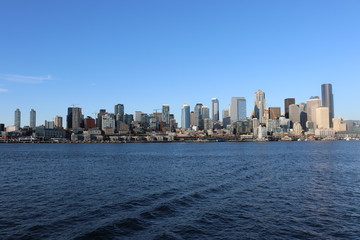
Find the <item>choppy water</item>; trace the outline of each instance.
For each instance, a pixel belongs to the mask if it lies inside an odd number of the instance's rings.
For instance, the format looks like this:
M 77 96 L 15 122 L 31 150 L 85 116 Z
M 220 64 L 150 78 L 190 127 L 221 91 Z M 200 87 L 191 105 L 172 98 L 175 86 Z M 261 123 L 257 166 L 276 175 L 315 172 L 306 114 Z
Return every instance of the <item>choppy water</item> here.
M 160 144 L 0 144 L 0 239 L 360 239 L 360 142 L 291 142 L 257 143 L 182 143 Z

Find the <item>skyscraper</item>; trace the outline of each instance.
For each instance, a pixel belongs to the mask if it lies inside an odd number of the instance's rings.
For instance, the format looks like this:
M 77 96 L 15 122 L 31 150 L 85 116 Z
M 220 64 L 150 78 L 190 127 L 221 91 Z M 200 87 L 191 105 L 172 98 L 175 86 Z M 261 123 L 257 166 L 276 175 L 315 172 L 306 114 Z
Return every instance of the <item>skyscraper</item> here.
M 263 123 L 264 112 L 266 108 L 265 95 L 265 93 L 261 90 L 259 89 L 254 95 L 254 117 L 258 119 L 259 121 L 259 123 Z
M 15 110 L 14 126 L 18 128 L 22 127 L 21 126 L 21 111 L 18 109 Z
M 269 107 L 269 119 L 271 119 L 275 120 L 280 118 L 281 114 L 281 108 L 279 107 Z
M 115 120 L 124 121 L 124 105 L 122 104 L 116 104 L 114 108 L 114 113 L 116 118 L 117 119 Z
M 243 97 L 232 97 L 231 100 L 230 110 L 230 114 L 231 122 L 235 122 L 241 120 L 246 120 L 246 99 Z
M 36 126 L 36 111 L 33 109 L 31 109 L 30 114 L 30 127 L 34 129 Z
M 71 129 L 72 127 L 72 112 L 73 108 L 71 107 L 68 108 L 68 113 L 66 119 L 66 125 L 67 129 Z
M 317 96 L 313 96 L 308 99 L 307 102 L 307 121 L 312 122 L 316 127 L 316 108 L 320 107 L 321 105 L 321 99 Z
M 216 98 L 212 98 L 212 121 L 214 122 L 219 121 L 219 100 Z
M 202 106 L 204 106 L 200 103 L 199 103 L 195 105 L 194 110 L 194 125 L 199 127 L 200 125 L 201 127 L 201 122 L 203 118 L 202 115 Z
M 80 129 L 82 124 L 82 109 L 78 107 L 73 107 L 72 110 L 72 129 Z
M 334 117 L 334 103 L 332 89 L 332 84 L 328 83 L 329 84 L 323 84 L 321 85 L 322 97 L 322 106 L 324 107 L 328 107 L 329 111 L 329 117 L 330 127 L 332 127 L 332 120 Z
M 210 112 L 208 107 L 206 106 L 202 106 L 201 110 L 202 112 L 202 118 L 205 119 L 209 119 L 210 117 Z
M 317 128 L 320 129 L 328 129 L 330 127 L 329 116 L 329 108 L 327 107 L 320 107 L 316 108 L 316 114 Z
M 189 129 L 190 127 L 190 106 L 188 104 L 184 104 L 182 107 L 181 125 L 181 127 L 184 129 Z
M 284 101 L 284 102 L 285 118 L 289 118 L 289 107 L 291 104 L 295 104 L 295 98 L 286 98 Z
M 162 121 L 166 123 L 167 126 L 171 125 L 170 124 L 170 106 L 167 104 L 163 104 L 162 107 Z

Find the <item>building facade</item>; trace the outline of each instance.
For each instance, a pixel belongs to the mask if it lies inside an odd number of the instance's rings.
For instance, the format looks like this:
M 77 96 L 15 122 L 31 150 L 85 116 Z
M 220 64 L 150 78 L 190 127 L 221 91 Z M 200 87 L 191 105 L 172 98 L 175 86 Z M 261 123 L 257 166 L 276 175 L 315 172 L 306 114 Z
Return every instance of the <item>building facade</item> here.
M 241 120 L 245 120 L 247 119 L 246 114 L 246 99 L 243 97 L 232 97 L 231 99 L 230 112 L 230 116 L 231 122 L 235 122 Z

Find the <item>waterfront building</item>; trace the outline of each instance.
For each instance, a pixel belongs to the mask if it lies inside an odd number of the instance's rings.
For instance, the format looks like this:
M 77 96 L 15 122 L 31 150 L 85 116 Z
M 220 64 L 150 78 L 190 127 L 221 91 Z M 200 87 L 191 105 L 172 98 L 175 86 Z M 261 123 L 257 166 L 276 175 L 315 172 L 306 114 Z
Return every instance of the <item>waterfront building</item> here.
M 170 106 L 168 104 L 164 104 L 163 106 L 162 104 L 162 121 L 166 123 L 166 126 L 169 126 L 170 124 Z
M 49 121 L 45 120 L 45 128 L 48 129 L 54 129 L 55 127 L 55 122 L 53 121 Z
M 293 133 L 296 135 L 301 135 L 303 130 L 303 129 L 300 123 L 299 122 L 295 122 L 293 125 Z
M 181 127 L 184 129 L 189 129 L 191 124 L 190 121 L 191 123 L 190 114 L 191 116 L 190 110 L 190 106 L 188 104 L 184 104 L 182 107 L 181 125 Z
M 332 120 L 334 117 L 334 102 L 332 90 L 332 84 L 328 83 L 329 84 L 323 84 L 321 85 L 322 99 L 322 106 L 324 107 L 328 107 L 329 111 L 329 117 L 330 127 L 332 127 Z
M 280 118 L 281 114 L 281 108 L 279 107 L 269 107 L 269 111 L 268 109 L 269 115 L 269 119 L 275 120 Z
M 317 128 L 320 129 L 326 129 L 330 128 L 329 115 L 329 108 L 327 107 L 320 107 L 316 108 L 316 116 Z
M 230 112 L 230 116 L 231 122 L 235 122 L 241 120 L 245 120 L 247 119 L 246 114 L 246 99 L 243 97 L 232 97 L 231 99 Z
M 334 118 L 332 119 L 333 123 L 333 128 L 335 131 L 336 132 L 346 132 L 347 130 L 347 126 L 345 122 L 344 122 L 342 118 Z
M 289 119 L 290 115 L 289 108 L 290 105 L 295 104 L 295 98 L 286 98 L 284 101 L 284 102 L 285 118 Z
M 212 120 L 214 123 L 220 120 L 219 111 L 219 100 L 216 98 L 212 98 Z
M 58 128 L 63 128 L 63 118 L 60 116 L 56 115 L 54 118 L 55 127 Z
M 200 103 L 199 103 L 195 105 L 194 110 L 194 126 L 200 127 L 202 124 L 202 118 L 203 120 L 202 113 L 202 106 L 204 106 Z
M 266 127 L 267 131 L 271 136 L 272 134 L 273 133 L 282 132 L 282 129 L 280 127 L 280 121 L 277 119 L 268 119 L 266 122 Z
M 80 129 L 82 124 L 82 117 L 83 119 L 82 113 L 82 109 L 78 107 L 73 107 L 72 110 L 72 129 Z
M 265 114 L 266 105 L 265 98 L 265 93 L 261 90 L 259 89 L 254 95 L 254 117 L 258 119 L 259 121 L 259 123 L 264 123 L 263 118 Z
M 314 126 L 316 126 L 316 109 L 321 106 L 321 99 L 317 96 L 313 96 L 308 99 L 307 102 L 307 121 L 313 122 Z
M 36 125 L 36 111 L 33 109 L 31 109 L 30 114 L 30 128 L 35 129 Z
M 14 126 L 18 128 L 19 130 L 21 126 L 21 111 L 18 109 L 15 110 L 14 122 Z

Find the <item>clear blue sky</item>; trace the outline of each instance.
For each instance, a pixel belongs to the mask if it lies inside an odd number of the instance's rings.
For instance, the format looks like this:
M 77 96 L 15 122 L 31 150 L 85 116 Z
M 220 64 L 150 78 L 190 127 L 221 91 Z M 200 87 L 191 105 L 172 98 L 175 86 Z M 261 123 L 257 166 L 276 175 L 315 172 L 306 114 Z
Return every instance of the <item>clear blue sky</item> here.
M 253 93 L 259 89 L 265 91 L 268 105 L 283 107 L 283 98 L 295 97 L 297 102 L 305 102 L 311 95 L 321 95 L 320 88 L 321 83 L 332 83 L 335 101 L 335 116 L 347 119 L 360 119 L 360 25 L 360 0 L 337 1 L 325 0 L 294 1 L 284 0 L 243 1 L 179 0 L 94 1 L 2 0 L 0 7 L 0 123 L 14 125 L 14 110 L 19 107 L 22 112 L 22 125 L 29 125 L 29 114 L 31 107 L 37 111 L 37 125 L 42 124 L 46 120 L 52 120 L 55 115 L 66 115 L 67 109 L 72 103 L 82 107 L 85 116 L 104 108 L 113 113 L 114 104 L 123 103 L 128 114 L 137 110 L 149 113 L 167 103 L 179 122 L 182 103 L 190 104 L 192 109 L 197 102 L 210 106 L 212 97 L 219 97 L 220 109 L 226 108 L 230 102 L 231 97 L 247 97 L 248 115 L 253 107 Z

